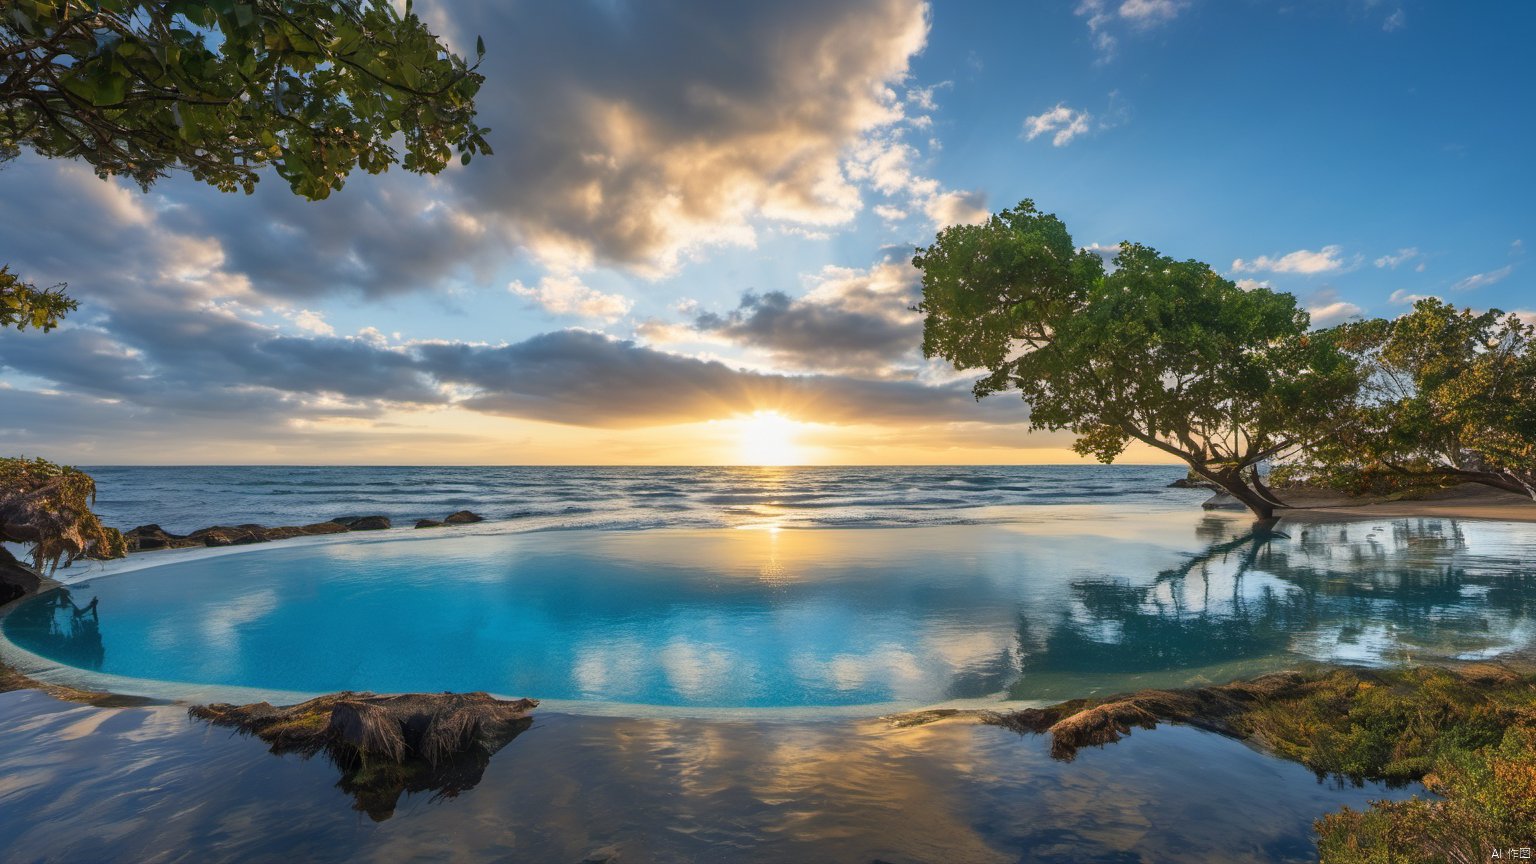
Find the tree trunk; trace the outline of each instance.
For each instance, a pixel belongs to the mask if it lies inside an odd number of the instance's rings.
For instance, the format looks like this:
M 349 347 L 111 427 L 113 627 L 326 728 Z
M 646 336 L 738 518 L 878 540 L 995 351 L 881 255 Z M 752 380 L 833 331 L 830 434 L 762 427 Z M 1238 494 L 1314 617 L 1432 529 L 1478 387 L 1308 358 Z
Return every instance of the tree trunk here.
M 1230 468 L 1217 472 L 1210 471 L 1202 464 L 1190 459 L 1189 464 L 1199 474 L 1217 485 L 1247 507 L 1260 520 L 1274 520 L 1275 503 L 1269 500 L 1249 486 L 1238 469 Z

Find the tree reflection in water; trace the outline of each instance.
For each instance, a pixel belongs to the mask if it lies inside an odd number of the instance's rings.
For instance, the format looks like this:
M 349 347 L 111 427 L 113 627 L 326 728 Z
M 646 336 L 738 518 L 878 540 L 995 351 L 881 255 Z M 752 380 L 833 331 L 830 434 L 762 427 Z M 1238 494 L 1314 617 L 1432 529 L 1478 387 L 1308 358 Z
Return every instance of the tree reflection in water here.
M 1258 525 L 1232 533 L 1232 522 L 1214 517 L 1203 521 L 1200 532 L 1210 545 L 1178 567 L 1162 571 L 1149 580 L 1110 575 L 1073 581 L 1069 608 L 1044 617 L 1021 613 L 1018 628 L 1019 678 L 1008 691 L 1013 699 L 1073 698 L 1094 692 L 1226 681 L 1310 660 L 1379 664 L 1445 657 L 1487 656 L 1530 642 L 1532 572 L 1520 566 L 1482 566 L 1465 564 L 1466 537 L 1455 519 L 1398 520 L 1379 527 L 1366 523 L 1304 525 L 1284 532 Z
M 13 632 L 26 631 L 30 643 L 40 648 L 39 653 L 71 666 L 98 670 L 102 668 L 105 654 L 100 628 L 97 597 L 83 607 L 76 605 L 68 588 L 59 588 L 38 596 L 34 601 L 22 603 L 11 612 L 6 622 L 7 630 Z

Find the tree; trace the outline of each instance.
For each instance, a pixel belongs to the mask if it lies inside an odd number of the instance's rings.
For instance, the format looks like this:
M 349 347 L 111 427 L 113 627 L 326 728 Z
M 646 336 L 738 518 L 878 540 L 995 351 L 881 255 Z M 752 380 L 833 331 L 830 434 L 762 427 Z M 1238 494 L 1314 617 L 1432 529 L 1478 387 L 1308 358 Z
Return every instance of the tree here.
M 177 167 L 224 191 L 253 191 L 263 167 L 271 165 L 296 194 L 315 201 L 330 196 L 355 168 L 378 174 L 394 163 L 416 173 L 439 173 L 457 151 L 462 162 L 491 150 L 475 120 L 474 98 L 484 77 L 446 48 L 407 7 L 403 15 L 385 0 L 12 0 L 0 12 L 0 164 L 27 148 L 47 157 L 85 160 L 102 177 L 124 175 L 146 189 Z M 0 327 L 29 322 L 46 331 L 75 306 L 57 289 L 43 292 L 9 274 L 0 292 Z
M 977 398 L 1016 388 L 1030 405 L 1030 428 L 1074 432 L 1076 452 L 1112 463 L 1134 439 L 1185 461 L 1198 475 L 1220 486 L 1261 518 L 1270 519 L 1281 502 L 1259 477 L 1260 464 L 1303 443 L 1305 430 L 1317 430 L 1359 387 L 1355 367 L 1325 334 L 1308 333 L 1308 317 L 1291 295 L 1262 289 L 1243 290 L 1198 261 L 1176 261 L 1140 244 L 1123 243 L 1109 273 L 1097 254 L 1076 248 L 1064 224 L 1027 200 L 979 225 L 952 226 L 940 232 L 931 246 L 918 250 L 912 264 L 922 271 L 925 356 L 948 359 L 958 368 L 988 371 L 972 388 Z
M 1369 374 L 1346 424 L 1341 424 L 1305 452 L 1302 472 L 1335 484 L 1396 483 L 1419 487 L 1469 481 L 1536 498 L 1536 328 L 1498 310 L 1477 313 L 1429 298 L 1418 301 L 1410 313 L 1392 321 L 1378 319 L 1339 327 L 1338 340 Z
M 90 476 L 71 467 L 57 465 L 42 459 L 0 458 L 0 542 L 29 544 L 28 556 L 36 570 L 52 569 L 89 555 L 106 558 L 121 557 L 126 551 L 124 539 L 118 530 L 103 526 L 90 509 L 96 494 L 95 482 Z
M 64 295 L 63 290 L 66 286 L 61 284 L 43 290 L 34 284 L 26 282 L 10 272 L 8 267 L 0 265 L 0 330 L 12 327 L 22 331 L 30 326 L 46 332 L 56 327 L 62 317 L 77 307 L 76 301 Z
M 0 152 L 28 148 L 48 157 L 83 159 L 101 176 L 125 175 L 145 189 L 177 166 L 223 191 L 253 191 L 261 168 L 270 164 L 298 195 L 321 200 L 340 187 L 353 168 L 379 174 L 397 161 L 408 171 L 439 172 L 457 151 L 463 161 L 489 149 L 475 120 L 474 98 L 483 78 L 461 58 L 451 53 L 408 8 L 403 16 L 386 0 L 12 0 L 0 12 Z M 395 150 L 396 138 L 404 145 L 403 158 Z

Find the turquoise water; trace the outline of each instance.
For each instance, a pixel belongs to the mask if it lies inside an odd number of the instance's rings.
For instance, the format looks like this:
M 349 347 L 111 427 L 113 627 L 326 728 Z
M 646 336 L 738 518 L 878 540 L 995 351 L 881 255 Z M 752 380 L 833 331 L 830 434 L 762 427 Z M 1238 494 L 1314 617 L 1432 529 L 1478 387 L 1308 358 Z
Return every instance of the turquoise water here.
M 1532 640 L 1536 562 L 1529 526 L 1433 518 L 1291 526 L 1256 534 L 1244 519 L 1087 505 L 1053 507 L 1007 524 L 869 529 L 570 531 L 422 537 L 413 533 L 316 545 L 274 546 L 227 556 L 183 561 L 77 585 L 30 600 L 3 619 L 4 636 L 23 649 L 74 669 L 160 682 L 293 691 L 479 690 L 545 699 L 682 708 L 887 708 L 975 698 L 1051 699 L 1146 686 L 1225 680 L 1315 659 L 1380 664 L 1490 655 L 1526 647 Z

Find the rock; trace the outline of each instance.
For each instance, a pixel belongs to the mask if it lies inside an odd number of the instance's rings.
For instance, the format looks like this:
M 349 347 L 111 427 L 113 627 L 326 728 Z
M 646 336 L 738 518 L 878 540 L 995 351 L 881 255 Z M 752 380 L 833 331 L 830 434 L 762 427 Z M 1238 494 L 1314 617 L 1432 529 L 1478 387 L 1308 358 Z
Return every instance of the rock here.
M 41 583 L 41 578 L 38 573 L 19 561 L 4 547 L 0 545 L 0 607 L 12 601 L 36 592 Z
M 1180 478 L 1168 484 L 1167 488 L 1182 488 L 1220 490 L 1219 486 L 1206 480 L 1200 479 Z
M 417 529 L 429 528 L 442 526 L 444 523 L 436 520 L 428 519 L 418 519 L 414 527 Z
M 258 525 L 243 525 L 234 527 L 214 526 L 196 531 L 186 537 L 195 540 L 209 547 L 223 547 L 267 542 L 266 529 Z
M 346 526 L 334 521 L 329 521 L 301 526 L 284 526 L 262 530 L 268 540 L 281 540 L 301 536 L 313 536 L 344 533 L 350 529 Z
M 1225 510 L 1244 511 L 1248 509 L 1242 502 L 1226 492 L 1219 492 L 1201 504 L 1204 510 Z
M 136 527 L 124 533 L 124 538 L 129 552 L 182 548 L 203 545 L 201 541 L 184 535 L 178 535 L 165 531 L 157 524 L 149 524 Z
M 188 714 L 216 725 L 232 727 L 266 741 L 273 753 L 324 754 L 343 772 L 338 787 L 355 797 L 355 807 L 378 821 L 391 817 L 402 792 L 433 791 L 450 798 L 478 784 L 492 756 L 533 723 L 529 713 L 539 704 L 535 699 L 499 700 L 481 692 L 381 696 L 364 692 L 340 692 L 282 708 L 264 702 L 238 706 L 227 704 L 195 705 Z
M 346 526 L 351 531 L 385 530 L 391 528 L 391 522 L 386 516 L 376 515 L 356 519 Z
M 462 510 L 449 515 L 443 520 L 444 524 L 452 525 L 461 524 L 471 524 L 484 521 L 484 517 L 467 510 Z

